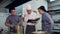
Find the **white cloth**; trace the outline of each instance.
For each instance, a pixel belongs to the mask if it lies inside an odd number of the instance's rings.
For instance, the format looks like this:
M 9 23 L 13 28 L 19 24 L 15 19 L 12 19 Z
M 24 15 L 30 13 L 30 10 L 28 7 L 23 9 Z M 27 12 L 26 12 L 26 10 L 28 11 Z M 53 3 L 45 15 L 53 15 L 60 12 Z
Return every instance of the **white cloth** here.
M 32 9 L 30 4 L 28 4 L 26 8 L 27 10 L 31 10 Z
M 27 14 L 24 21 L 26 21 L 27 22 L 29 18 L 30 19 L 34 19 L 39 18 L 37 14 L 32 12 L 31 14 Z M 27 23 L 28 26 L 29 25 L 36 25 L 32 23 Z

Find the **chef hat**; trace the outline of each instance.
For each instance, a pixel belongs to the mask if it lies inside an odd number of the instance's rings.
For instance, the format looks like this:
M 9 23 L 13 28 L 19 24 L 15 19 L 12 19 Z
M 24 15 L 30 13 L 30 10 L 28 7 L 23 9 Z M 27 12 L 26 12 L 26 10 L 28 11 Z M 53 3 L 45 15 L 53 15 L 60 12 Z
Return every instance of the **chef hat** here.
M 29 3 L 26 8 L 27 10 L 31 10 L 31 5 Z

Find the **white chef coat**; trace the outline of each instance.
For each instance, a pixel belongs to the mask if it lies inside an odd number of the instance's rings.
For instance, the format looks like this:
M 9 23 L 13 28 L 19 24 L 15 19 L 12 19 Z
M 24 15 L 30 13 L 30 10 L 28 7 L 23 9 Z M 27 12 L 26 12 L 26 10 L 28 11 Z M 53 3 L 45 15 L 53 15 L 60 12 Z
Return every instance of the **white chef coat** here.
M 34 19 L 39 18 L 37 14 L 33 12 L 30 14 L 26 14 L 25 17 L 24 21 L 26 21 L 27 22 L 29 18 L 30 19 Z M 28 26 L 29 25 L 36 25 L 32 23 L 27 23 Z

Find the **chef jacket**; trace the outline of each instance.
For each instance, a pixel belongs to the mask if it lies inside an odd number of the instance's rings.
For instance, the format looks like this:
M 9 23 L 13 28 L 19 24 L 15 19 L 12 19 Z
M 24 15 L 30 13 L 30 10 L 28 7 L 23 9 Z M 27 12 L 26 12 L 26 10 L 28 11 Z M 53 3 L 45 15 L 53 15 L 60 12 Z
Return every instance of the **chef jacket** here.
M 25 18 L 25 21 L 28 21 L 30 19 L 35 19 L 40 17 L 35 13 L 33 11 L 31 14 L 27 14 Z M 29 23 L 26 24 L 28 25 L 36 25 L 34 24 L 29 22 Z

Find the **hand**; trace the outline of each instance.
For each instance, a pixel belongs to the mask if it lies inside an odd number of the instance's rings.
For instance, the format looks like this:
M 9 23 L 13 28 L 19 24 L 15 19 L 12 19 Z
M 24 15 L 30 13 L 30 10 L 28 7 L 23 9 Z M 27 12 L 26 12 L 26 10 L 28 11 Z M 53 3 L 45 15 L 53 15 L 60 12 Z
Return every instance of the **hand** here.
M 26 16 L 24 13 L 22 16 L 23 22 Z
M 11 23 L 10 27 L 13 28 L 14 27 Z
M 19 27 L 18 23 L 15 28 L 16 29 L 18 29 L 18 25 Z
M 36 23 L 36 21 L 31 21 L 32 23 Z

